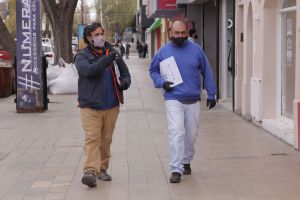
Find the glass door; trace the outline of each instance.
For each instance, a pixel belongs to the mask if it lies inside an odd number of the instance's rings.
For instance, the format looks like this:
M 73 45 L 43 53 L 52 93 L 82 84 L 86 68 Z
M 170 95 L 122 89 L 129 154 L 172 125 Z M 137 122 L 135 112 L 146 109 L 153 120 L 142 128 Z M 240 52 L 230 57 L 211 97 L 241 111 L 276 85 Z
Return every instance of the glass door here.
M 295 73 L 296 39 L 296 0 L 288 0 L 284 1 L 283 0 L 282 9 L 280 12 L 281 26 L 281 53 L 280 58 L 281 56 L 281 116 L 286 119 L 293 120 L 293 101 L 295 97 Z

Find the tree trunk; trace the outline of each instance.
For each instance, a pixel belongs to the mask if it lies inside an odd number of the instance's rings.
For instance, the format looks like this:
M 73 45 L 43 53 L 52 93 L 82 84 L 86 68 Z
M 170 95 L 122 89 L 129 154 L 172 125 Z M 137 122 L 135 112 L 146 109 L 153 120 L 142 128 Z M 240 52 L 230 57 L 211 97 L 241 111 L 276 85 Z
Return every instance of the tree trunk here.
M 13 59 L 16 53 L 16 43 L 13 38 L 11 34 L 9 32 L 6 26 L 3 22 L 1 16 L 0 17 L 0 43 L 3 47 L 3 48 L 9 52 Z
M 72 29 L 74 14 L 77 4 L 78 0 L 60 0 L 58 4 L 53 0 L 42 0 L 43 5 L 51 25 L 54 38 L 54 47 L 55 59 L 54 64 L 57 64 L 59 59 L 62 58 L 65 62 L 69 63 L 73 62 L 72 47 L 71 41 L 72 39 Z
M 45 38 L 51 38 L 50 24 L 47 15 L 46 17 L 46 21 L 44 35 Z
M 72 43 L 72 23 L 66 25 L 66 24 L 60 22 L 56 22 L 56 25 L 54 29 L 53 27 L 54 45 L 55 63 L 57 63 L 60 57 L 61 58 L 66 62 L 69 63 L 73 62 L 72 47 L 71 49 Z M 58 55 L 60 56 L 55 56 Z

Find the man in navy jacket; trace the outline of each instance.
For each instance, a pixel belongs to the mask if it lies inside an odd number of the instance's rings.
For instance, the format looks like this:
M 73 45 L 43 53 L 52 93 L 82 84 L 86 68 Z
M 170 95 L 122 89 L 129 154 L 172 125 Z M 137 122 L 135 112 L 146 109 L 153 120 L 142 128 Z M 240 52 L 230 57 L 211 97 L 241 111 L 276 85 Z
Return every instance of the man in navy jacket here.
M 84 174 L 82 178 L 82 183 L 90 187 L 94 187 L 97 185 L 96 176 L 101 180 L 106 181 L 110 181 L 111 177 L 107 172 L 110 156 L 110 146 L 112 141 L 112 137 L 119 111 L 119 105 L 123 103 L 123 91 L 129 88 L 131 81 L 128 69 L 122 58 L 105 39 L 104 30 L 100 24 L 95 22 L 85 27 L 83 39 L 88 46 L 79 52 L 75 59 L 75 65 L 78 71 L 79 76 L 78 85 L 78 99 L 83 127 L 85 134 L 85 143 L 84 148 L 86 157 L 83 168 Z
M 187 175 L 191 174 L 191 169 L 190 164 L 193 159 L 195 151 L 194 147 L 199 125 L 200 102 L 201 90 L 201 79 L 200 74 L 203 76 L 208 96 L 207 105 L 211 110 L 216 104 L 215 96 L 216 94 L 216 88 L 211 67 L 201 47 L 197 44 L 188 40 L 187 39 L 187 31 L 184 22 L 180 21 L 177 21 L 172 24 L 171 31 L 171 41 L 161 48 L 152 60 L 150 68 L 150 75 L 156 88 L 163 88 L 163 92 L 168 123 L 168 133 L 171 156 L 170 168 L 172 173 L 170 179 L 170 183 L 180 183 L 182 174 Z M 160 69 L 161 62 L 172 57 L 174 57 L 183 82 L 173 87 L 173 82 L 169 80 L 165 80 L 162 76 Z

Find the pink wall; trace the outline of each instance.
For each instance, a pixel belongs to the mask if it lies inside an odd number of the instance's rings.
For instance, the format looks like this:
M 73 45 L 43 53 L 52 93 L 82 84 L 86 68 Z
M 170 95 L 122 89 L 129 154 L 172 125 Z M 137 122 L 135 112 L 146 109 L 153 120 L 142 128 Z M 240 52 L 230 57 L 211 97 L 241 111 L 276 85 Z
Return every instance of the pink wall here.
M 280 42 L 278 37 L 279 23 L 279 5 L 282 0 L 236 0 L 236 76 L 235 80 L 236 88 L 236 94 L 235 98 L 236 104 L 236 109 L 241 111 L 242 115 L 247 115 L 253 103 L 250 101 L 251 97 L 251 77 L 262 81 L 261 115 L 263 120 L 277 120 L 281 102 L 278 100 L 280 84 L 278 77 L 280 63 L 278 57 L 280 51 L 279 46 Z M 300 120 L 300 0 L 297 0 L 297 28 L 296 51 L 295 96 L 293 108 L 294 108 L 294 141 L 290 142 L 297 148 L 300 143 L 300 130 L 299 126 Z M 240 42 L 240 33 L 244 32 L 244 42 Z

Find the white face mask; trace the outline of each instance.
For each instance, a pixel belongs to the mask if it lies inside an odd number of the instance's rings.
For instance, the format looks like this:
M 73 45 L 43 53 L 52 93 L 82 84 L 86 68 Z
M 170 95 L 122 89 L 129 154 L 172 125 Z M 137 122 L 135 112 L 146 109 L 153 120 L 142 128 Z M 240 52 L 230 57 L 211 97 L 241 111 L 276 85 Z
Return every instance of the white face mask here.
M 92 41 L 95 48 L 96 47 L 100 48 L 104 47 L 105 41 L 105 37 L 102 35 L 98 35 L 100 36 L 97 36 L 93 38 L 92 37 Z

